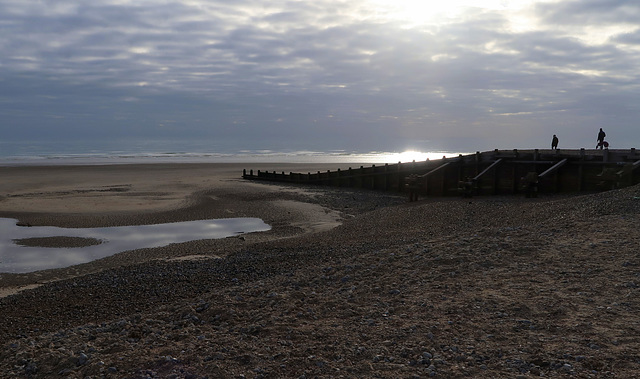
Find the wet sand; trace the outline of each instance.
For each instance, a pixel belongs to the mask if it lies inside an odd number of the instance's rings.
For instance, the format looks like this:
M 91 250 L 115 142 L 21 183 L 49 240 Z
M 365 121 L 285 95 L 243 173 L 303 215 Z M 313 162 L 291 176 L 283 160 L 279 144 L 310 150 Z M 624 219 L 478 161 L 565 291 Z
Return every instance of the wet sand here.
M 244 217 L 257 217 L 274 227 L 269 233 L 258 233 L 242 236 L 242 241 L 271 240 L 304 233 L 327 230 L 340 224 L 340 215 L 303 200 L 314 194 L 301 188 L 256 183 L 242 179 L 242 170 L 276 169 L 287 172 L 303 172 L 333 168 L 326 164 L 146 164 L 124 165 L 0 167 L 0 217 L 17 219 L 20 224 L 35 226 L 52 226 L 78 228 L 155 224 L 173 222 Z M 95 271 L 114 266 L 160 258 L 155 256 L 127 254 L 117 256 L 75 267 L 23 275 L 0 275 L 0 295 L 13 294 L 18 288 L 32 288 L 34 279 L 41 283 Z M 161 253 L 164 260 L 185 254 L 185 249 L 178 248 Z M 228 241 L 210 241 L 214 244 L 234 244 Z M 56 247 L 54 238 L 48 242 L 48 247 Z M 66 247 L 64 240 L 60 238 L 60 247 Z
M 241 193 L 246 188 L 256 187 L 241 179 L 243 169 L 251 170 L 274 170 L 286 172 L 309 172 L 344 167 L 344 165 L 328 164 L 264 164 L 256 163 L 242 164 L 238 163 L 202 164 L 163 164 L 102 165 L 80 166 L 46 166 L 0 167 L 0 210 L 3 214 L 42 213 L 74 213 L 85 214 L 106 212 L 111 213 L 126 213 L 155 212 L 168 209 L 177 209 L 189 204 L 191 195 L 204 191 L 219 189 L 223 191 L 236 187 Z

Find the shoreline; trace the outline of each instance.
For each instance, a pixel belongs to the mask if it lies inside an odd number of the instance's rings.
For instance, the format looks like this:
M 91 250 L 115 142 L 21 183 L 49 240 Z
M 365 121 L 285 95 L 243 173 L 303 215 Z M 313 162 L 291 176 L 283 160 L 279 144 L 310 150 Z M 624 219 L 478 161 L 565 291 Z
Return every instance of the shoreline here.
M 342 222 L 341 214 L 313 203 L 314 189 L 252 182 L 242 179 L 242 170 L 246 164 L 228 163 L 205 164 L 152 163 L 144 164 L 90 166 L 33 166 L 0 168 L 0 217 L 17 219 L 21 223 L 34 226 L 52 226 L 70 228 L 87 228 L 155 224 L 199 220 L 250 217 L 257 217 L 273 227 L 269 232 L 247 233 L 238 238 L 193 241 L 177 244 L 177 248 L 160 247 L 121 252 L 95 261 L 73 266 L 26 273 L 0 273 L 1 298 L 44 283 L 80 276 L 125 264 L 136 264 L 158 259 L 177 259 L 188 254 L 200 258 L 209 254 L 192 254 L 190 246 L 204 245 L 208 249 L 224 249 L 232 252 L 249 243 L 281 239 L 329 230 Z M 316 169 L 332 164 L 291 164 L 273 165 L 265 163 L 253 163 L 251 167 L 276 168 L 281 170 Z
M 56 166 L 22 166 L 0 167 L 0 212 L 18 214 L 22 212 L 60 213 L 67 212 L 107 212 L 153 210 L 183 206 L 189 195 L 212 188 L 228 188 L 230 184 L 242 182 L 242 169 L 268 169 L 282 171 L 330 169 L 345 166 L 333 164 L 320 164 L 222 163 L 150 163 L 144 164 L 88 165 Z M 131 201 L 125 204 L 112 201 L 121 198 L 134 197 L 140 198 L 137 202 Z M 69 200 L 63 206 L 54 203 L 60 198 L 68 200 L 72 195 L 75 206 Z M 88 202 L 91 196 L 94 200 L 93 204 Z M 27 197 L 30 202 L 20 201 Z M 126 196 L 117 197 L 119 192 Z

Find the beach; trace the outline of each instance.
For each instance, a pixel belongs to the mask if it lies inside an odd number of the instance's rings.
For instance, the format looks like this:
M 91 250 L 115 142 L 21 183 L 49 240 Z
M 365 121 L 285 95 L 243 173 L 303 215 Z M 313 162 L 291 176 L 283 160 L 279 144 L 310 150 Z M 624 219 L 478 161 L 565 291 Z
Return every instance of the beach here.
M 84 228 L 171 223 L 184 221 L 249 217 L 258 217 L 274 227 L 270 232 L 243 236 L 242 240 L 276 239 L 292 235 L 331 228 L 339 223 L 340 216 L 315 204 L 298 200 L 303 198 L 301 189 L 293 187 L 286 188 L 259 184 L 242 179 L 244 164 L 225 163 L 221 164 L 147 164 L 64 166 L 1 167 L 2 179 L 0 186 L 0 217 L 18 219 L 21 224 L 35 226 L 52 226 L 70 228 Z M 280 170 L 311 170 L 332 165 L 304 164 L 280 164 Z M 94 270 L 93 265 L 71 268 L 71 276 Z M 168 252 L 170 258 L 182 255 L 184 249 L 178 248 Z M 258 170 L 275 166 L 258 164 L 252 164 L 250 169 Z M 111 258 L 117 266 L 124 257 Z M 138 262 L 138 254 L 133 254 L 130 262 Z M 100 267 L 111 262 L 99 262 Z M 49 273 L 37 273 L 41 276 Z M 56 271 L 55 278 L 60 277 Z
M 327 187 L 286 185 L 242 180 L 242 169 L 309 172 L 346 167 L 336 164 L 160 164 L 0 167 L 0 217 L 17 219 L 23 225 L 79 228 L 151 224 L 224 218 L 257 217 L 272 227 L 269 231 L 127 251 L 77 266 L 20 274 L 0 273 L 0 344 L 0 367 L 5 377 L 180 378 L 298 378 L 302 377 L 395 378 L 447 377 L 506 378 L 543 376 L 554 377 L 637 377 L 640 367 L 639 321 L 640 267 L 640 188 L 636 186 L 601 193 L 556 196 L 542 195 L 535 199 L 513 196 L 421 199 L 410 204 L 404 194 Z

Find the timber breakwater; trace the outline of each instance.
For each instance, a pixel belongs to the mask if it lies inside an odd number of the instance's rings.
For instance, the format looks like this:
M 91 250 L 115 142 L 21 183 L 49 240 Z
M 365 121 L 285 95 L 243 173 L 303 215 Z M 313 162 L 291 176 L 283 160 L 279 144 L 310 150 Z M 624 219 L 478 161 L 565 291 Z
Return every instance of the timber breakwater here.
M 592 192 L 620 188 L 640 183 L 640 153 L 634 148 L 610 150 L 581 149 L 531 150 L 496 150 L 439 159 L 390 164 L 365 166 L 353 168 L 303 173 L 243 170 L 243 179 L 252 180 L 366 189 L 409 193 L 411 200 L 418 196 L 458 196 L 524 194 L 535 196 L 539 193 L 561 193 Z

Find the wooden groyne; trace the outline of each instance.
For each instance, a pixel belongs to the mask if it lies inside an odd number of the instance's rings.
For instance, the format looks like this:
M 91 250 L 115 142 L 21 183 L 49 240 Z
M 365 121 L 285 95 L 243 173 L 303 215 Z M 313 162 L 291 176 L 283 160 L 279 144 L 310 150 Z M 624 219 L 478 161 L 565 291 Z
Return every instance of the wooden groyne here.
M 498 150 L 425 161 L 379 165 L 322 172 L 295 173 L 243 170 L 243 179 L 368 189 L 409 193 L 413 196 L 493 195 L 526 193 L 533 196 L 538 193 L 563 193 L 597 191 L 619 188 L 640 183 L 640 154 L 635 148 L 626 150 L 595 150 L 591 149 L 567 150 Z

